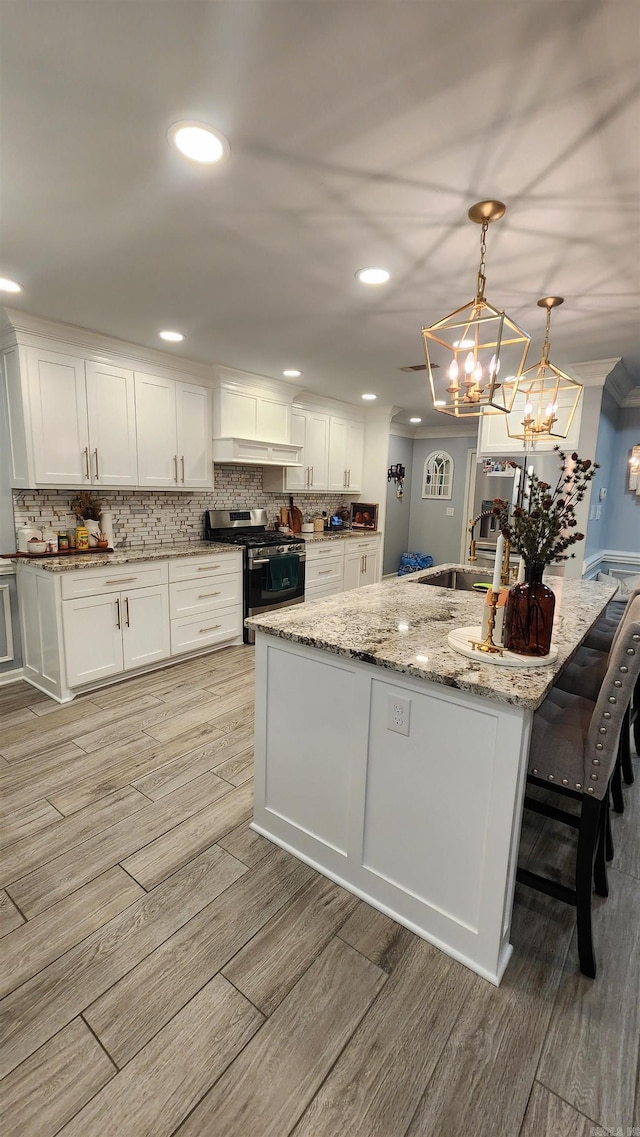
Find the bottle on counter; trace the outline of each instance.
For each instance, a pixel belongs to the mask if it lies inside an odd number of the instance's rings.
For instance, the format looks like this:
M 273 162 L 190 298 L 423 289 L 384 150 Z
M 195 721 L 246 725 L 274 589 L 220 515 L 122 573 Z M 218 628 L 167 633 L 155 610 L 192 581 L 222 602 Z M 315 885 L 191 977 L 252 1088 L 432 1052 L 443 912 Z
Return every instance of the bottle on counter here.
M 66 531 L 58 531 L 58 553 L 68 553 L 70 550 L 69 537 Z
M 49 554 L 55 554 L 58 550 L 58 532 L 51 527 L 46 527 L 43 531 L 42 538 L 46 545 L 46 552 Z
M 88 529 L 84 526 L 78 526 L 75 531 L 76 543 L 76 547 L 77 551 L 88 551 L 89 547 L 89 534 Z

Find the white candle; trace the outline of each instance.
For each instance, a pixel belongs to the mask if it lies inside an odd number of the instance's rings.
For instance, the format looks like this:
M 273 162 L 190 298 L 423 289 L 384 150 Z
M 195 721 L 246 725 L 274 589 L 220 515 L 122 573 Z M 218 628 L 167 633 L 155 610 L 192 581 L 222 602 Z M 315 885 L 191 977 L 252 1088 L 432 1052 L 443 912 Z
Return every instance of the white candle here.
M 523 558 L 521 556 L 517 577 L 517 583 L 519 584 L 524 582 L 525 578 L 525 563 Z
M 501 575 L 502 563 L 504 552 L 504 537 L 501 533 L 497 539 L 496 552 L 492 584 L 492 590 L 495 594 L 499 591 L 501 580 Z

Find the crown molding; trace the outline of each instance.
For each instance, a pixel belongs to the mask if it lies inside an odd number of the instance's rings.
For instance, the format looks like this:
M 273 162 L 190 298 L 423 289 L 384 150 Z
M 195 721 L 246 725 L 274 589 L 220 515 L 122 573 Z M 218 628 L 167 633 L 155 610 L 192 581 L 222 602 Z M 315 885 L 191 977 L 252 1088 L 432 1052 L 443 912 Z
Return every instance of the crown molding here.
M 390 424 L 390 435 L 394 436 L 414 439 L 416 436 L 416 432 L 415 427 L 400 423 L 396 423 L 392 421 Z
M 624 398 L 620 405 L 623 408 L 631 408 L 640 407 L 640 386 L 634 386 Z
M 584 361 L 573 363 L 569 366 L 569 374 L 585 386 L 603 386 L 610 374 L 621 362 L 620 356 L 608 359 Z
M 470 432 L 468 428 L 464 429 L 461 425 L 455 425 L 449 426 L 447 425 L 442 427 L 427 427 L 417 428 L 414 437 L 417 438 L 439 438 L 466 437 L 470 439 L 475 447 L 477 443 L 477 432 Z
M 0 346 L 7 347 L 16 344 L 69 352 L 69 347 L 98 362 L 112 362 L 116 361 L 125 367 L 141 370 L 147 367 L 173 374 L 179 373 L 201 380 L 211 381 L 213 373 L 211 365 L 185 358 L 159 350 L 121 340 L 95 331 L 51 320 L 6 307 L 0 310 Z

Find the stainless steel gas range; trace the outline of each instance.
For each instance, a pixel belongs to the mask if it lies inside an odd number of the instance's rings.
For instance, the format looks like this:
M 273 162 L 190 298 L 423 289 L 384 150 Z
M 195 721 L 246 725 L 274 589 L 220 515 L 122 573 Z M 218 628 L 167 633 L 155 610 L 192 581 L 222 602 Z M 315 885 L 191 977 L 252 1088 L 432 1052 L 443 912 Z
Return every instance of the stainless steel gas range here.
M 204 540 L 233 544 L 243 547 L 243 590 L 244 618 L 303 602 L 305 582 L 305 544 L 301 538 L 267 530 L 267 514 L 265 509 L 247 510 L 206 510 L 204 517 Z M 244 627 L 244 640 L 250 644 L 255 638 L 251 631 Z

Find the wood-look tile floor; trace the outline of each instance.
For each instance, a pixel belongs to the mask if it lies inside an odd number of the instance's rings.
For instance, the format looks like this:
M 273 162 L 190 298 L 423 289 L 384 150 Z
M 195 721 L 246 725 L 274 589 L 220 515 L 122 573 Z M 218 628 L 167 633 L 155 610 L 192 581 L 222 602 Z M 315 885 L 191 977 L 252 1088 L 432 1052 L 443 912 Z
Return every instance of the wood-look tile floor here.
M 102 689 L 61 707 L 23 682 L 0 689 L 0 1133 L 5 1137 L 278 1137 L 577 1137 L 640 1125 L 637 1079 L 640 1027 L 640 783 L 625 790 L 626 814 L 613 820 L 616 852 L 608 901 L 596 901 L 595 932 L 600 968 L 595 983 L 579 975 L 572 910 L 546 897 L 518 889 L 513 919 L 514 955 L 499 990 L 251 831 L 253 649 L 240 646 Z M 525 815 L 520 859 L 549 860 L 559 826 Z M 568 858 L 573 835 L 559 832 Z

